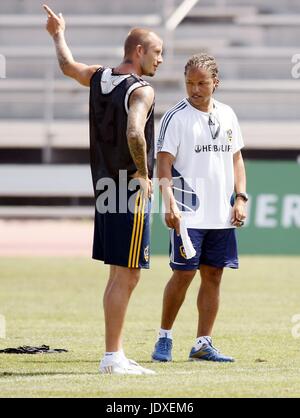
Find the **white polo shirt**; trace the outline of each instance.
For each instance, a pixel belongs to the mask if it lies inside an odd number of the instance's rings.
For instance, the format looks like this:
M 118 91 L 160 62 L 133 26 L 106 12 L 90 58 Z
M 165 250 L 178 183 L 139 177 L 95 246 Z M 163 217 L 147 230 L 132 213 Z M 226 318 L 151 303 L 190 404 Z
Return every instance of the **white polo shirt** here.
M 176 201 L 188 228 L 205 229 L 219 229 L 232 228 L 231 222 L 234 188 L 234 178 L 233 155 L 244 146 L 240 127 L 234 111 L 226 105 L 214 100 L 214 109 L 211 114 L 199 111 L 190 104 L 185 98 L 164 115 L 161 121 L 159 136 L 157 143 L 157 152 L 168 152 L 174 156 L 173 171 L 174 194 Z M 209 126 L 209 116 L 216 125 Z

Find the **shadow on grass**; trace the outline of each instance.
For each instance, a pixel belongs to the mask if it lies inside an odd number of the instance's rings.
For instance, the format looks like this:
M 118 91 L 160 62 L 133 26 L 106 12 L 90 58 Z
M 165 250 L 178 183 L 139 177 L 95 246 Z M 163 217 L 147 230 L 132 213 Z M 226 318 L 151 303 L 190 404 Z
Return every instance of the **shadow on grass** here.
M 54 361 L 48 360 L 42 360 L 36 361 L 28 360 L 30 361 L 24 360 L 19 362 L 19 363 L 34 364 L 63 364 L 67 363 L 86 364 L 99 364 L 99 361 L 80 360 L 52 360 Z
M 7 372 L 3 373 L 0 373 L 0 380 L 4 378 L 15 377 L 25 377 L 46 376 L 83 376 L 88 375 L 95 376 L 99 374 L 98 372 L 92 372 L 94 373 L 88 372 L 81 373 L 77 372 L 49 372 L 25 373 L 20 373 Z
M 191 364 L 194 363 L 188 360 L 173 360 L 170 362 L 163 362 L 147 360 L 146 361 L 140 360 L 140 363 L 144 364 L 155 365 L 155 364 L 157 365 L 161 364 L 162 365 L 183 364 Z

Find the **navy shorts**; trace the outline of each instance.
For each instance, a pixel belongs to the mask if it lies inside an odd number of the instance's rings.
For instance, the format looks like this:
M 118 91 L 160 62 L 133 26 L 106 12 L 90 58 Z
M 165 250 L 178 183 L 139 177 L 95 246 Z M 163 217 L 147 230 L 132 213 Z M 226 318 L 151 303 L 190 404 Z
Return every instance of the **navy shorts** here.
M 196 251 L 196 256 L 191 259 L 187 260 L 181 238 L 180 236 L 178 237 L 175 230 L 170 230 L 170 265 L 173 270 L 198 270 L 202 264 L 214 267 L 222 268 L 225 267 L 236 269 L 238 268 L 238 259 L 236 233 L 235 227 L 228 229 L 187 229 L 191 240 Z
M 94 230 L 93 259 L 102 261 L 106 264 L 137 269 L 138 268 L 149 269 L 150 253 L 150 226 L 151 204 L 150 200 L 144 201 L 142 191 L 128 191 L 127 202 L 131 202 L 131 210 L 119 210 L 119 197 L 116 202 L 117 207 L 115 213 L 108 212 L 104 213 L 96 208 L 95 217 Z

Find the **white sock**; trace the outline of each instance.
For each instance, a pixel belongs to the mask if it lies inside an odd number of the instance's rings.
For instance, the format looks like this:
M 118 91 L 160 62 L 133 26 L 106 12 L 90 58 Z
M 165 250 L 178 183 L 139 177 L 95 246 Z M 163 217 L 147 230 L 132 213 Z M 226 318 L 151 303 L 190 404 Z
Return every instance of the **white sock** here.
M 203 345 L 209 343 L 207 342 L 211 343 L 212 342 L 212 338 L 209 336 L 200 336 L 202 337 L 198 337 L 195 342 L 194 348 L 197 350 L 199 350 Z
M 119 352 L 121 357 L 123 360 L 127 360 L 127 358 L 123 349 L 122 348 Z
M 104 361 L 109 363 L 114 362 L 119 362 L 119 361 L 124 359 L 125 357 L 124 351 L 122 350 L 115 352 L 106 352 L 104 357 Z
M 158 338 L 166 338 L 173 339 L 172 334 L 172 330 L 166 330 L 161 328 L 159 332 L 159 334 Z

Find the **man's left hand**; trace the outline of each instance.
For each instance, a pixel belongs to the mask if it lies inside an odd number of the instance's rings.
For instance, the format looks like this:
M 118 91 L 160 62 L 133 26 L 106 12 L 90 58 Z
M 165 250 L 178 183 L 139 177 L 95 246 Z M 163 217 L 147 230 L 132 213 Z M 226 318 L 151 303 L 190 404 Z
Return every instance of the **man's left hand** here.
M 244 225 L 244 222 L 246 218 L 246 202 L 242 201 L 241 199 L 237 199 L 233 208 L 233 212 L 232 216 L 231 223 L 233 226 L 240 227 Z

